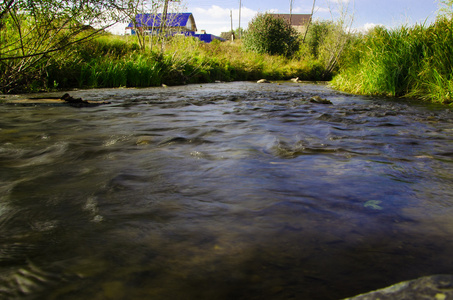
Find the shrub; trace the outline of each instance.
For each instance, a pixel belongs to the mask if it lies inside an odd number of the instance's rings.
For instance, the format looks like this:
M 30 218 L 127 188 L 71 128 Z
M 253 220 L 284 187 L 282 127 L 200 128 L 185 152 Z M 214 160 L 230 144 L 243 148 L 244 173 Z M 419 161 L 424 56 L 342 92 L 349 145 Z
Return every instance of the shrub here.
M 288 22 L 281 18 L 277 18 L 268 13 L 258 14 L 249 24 L 248 30 L 244 33 L 243 43 L 246 49 L 256 52 L 260 54 L 281 55 L 288 57 L 290 57 L 298 51 L 299 47 L 299 36 L 296 30 L 292 28 Z
M 305 42 L 308 48 L 309 53 L 313 58 L 318 59 L 319 55 L 320 48 L 327 37 L 329 33 L 332 29 L 334 25 L 331 21 L 315 21 L 310 25 Z

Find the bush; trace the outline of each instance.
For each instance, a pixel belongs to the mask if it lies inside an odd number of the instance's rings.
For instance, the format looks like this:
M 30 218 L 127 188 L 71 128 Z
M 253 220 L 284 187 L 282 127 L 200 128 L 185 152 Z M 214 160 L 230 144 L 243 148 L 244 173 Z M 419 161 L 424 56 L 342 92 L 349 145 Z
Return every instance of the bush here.
M 281 55 L 288 57 L 290 57 L 298 51 L 299 47 L 299 36 L 296 30 L 292 28 L 288 22 L 281 18 L 277 18 L 268 13 L 258 14 L 249 24 L 248 30 L 245 33 L 243 39 L 243 43 L 246 49 L 256 52 L 260 54 Z
M 329 33 L 335 25 L 330 21 L 314 21 L 310 26 L 306 38 L 305 42 L 308 48 L 309 53 L 314 59 L 318 59 L 319 57 L 320 48 L 326 39 Z

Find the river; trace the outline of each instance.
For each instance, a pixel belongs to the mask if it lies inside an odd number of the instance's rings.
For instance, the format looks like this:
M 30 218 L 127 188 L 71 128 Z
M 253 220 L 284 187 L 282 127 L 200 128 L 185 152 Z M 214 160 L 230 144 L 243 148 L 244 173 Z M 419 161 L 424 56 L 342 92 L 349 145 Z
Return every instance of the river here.
M 267 84 L 234 82 L 165 88 L 80 90 L 70 92 L 72 96 L 111 102 L 102 106 L 82 108 L 59 105 L 0 105 L 0 299 L 340 299 L 424 275 L 453 273 L 453 113 L 451 109 L 417 102 L 355 96 L 334 91 L 324 84 L 286 82 Z M 314 96 L 329 99 L 333 104 L 312 103 L 308 99 Z

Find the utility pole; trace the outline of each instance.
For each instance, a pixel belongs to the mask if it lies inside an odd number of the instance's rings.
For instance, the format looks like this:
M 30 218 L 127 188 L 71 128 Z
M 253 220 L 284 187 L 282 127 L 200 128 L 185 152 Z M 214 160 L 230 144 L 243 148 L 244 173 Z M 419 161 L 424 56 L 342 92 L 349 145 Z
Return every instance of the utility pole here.
M 239 0 L 239 39 L 241 39 L 242 30 L 241 29 L 241 9 L 242 3 L 241 5 L 241 0 Z
M 292 25 L 292 14 L 293 0 L 290 0 L 290 25 Z
M 232 11 L 230 8 L 230 12 L 231 28 L 231 41 L 234 41 L 234 35 L 233 24 Z

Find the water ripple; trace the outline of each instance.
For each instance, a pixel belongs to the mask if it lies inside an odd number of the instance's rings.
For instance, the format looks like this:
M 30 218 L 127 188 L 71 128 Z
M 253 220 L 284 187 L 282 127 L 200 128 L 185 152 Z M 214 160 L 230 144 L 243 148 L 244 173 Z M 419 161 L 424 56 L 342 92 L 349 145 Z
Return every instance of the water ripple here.
M 263 85 L 239 82 L 212 85 L 143 89 L 74 90 L 74 97 L 113 102 L 108 106 L 78 111 L 63 106 L 29 107 L 1 106 L 0 143 L 0 298 L 31 299 L 201 299 L 337 299 L 414 276 L 451 270 L 453 181 L 453 114 L 451 110 L 421 104 L 355 96 L 334 92 L 324 85 L 287 83 Z M 333 103 L 326 105 L 309 101 L 316 95 Z

